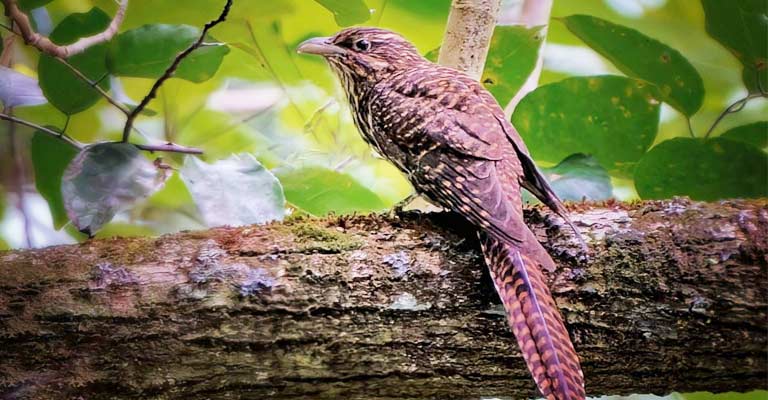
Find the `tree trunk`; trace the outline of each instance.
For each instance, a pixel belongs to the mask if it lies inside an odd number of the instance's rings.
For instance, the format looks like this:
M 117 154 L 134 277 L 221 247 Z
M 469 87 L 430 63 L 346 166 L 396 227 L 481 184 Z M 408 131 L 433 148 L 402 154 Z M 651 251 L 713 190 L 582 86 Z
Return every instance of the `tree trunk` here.
M 465 73 L 476 80 L 480 80 L 484 68 L 490 43 L 496 23 L 502 0 L 453 0 L 450 10 L 443 41 L 439 52 L 438 63 L 442 65 L 454 68 Z
M 0 253 L 0 396 L 4 399 L 196 399 L 331 398 L 360 399 L 522 397 L 537 395 L 490 284 L 470 228 L 450 214 L 405 214 L 395 217 L 369 216 L 335 217 L 321 220 L 299 219 L 268 225 L 183 233 L 155 238 L 96 240 L 78 245 Z M 588 394 L 667 393 L 671 391 L 744 391 L 767 387 L 768 233 L 768 204 L 765 200 L 710 203 L 675 200 L 629 204 L 573 204 L 573 218 L 591 243 L 589 261 L 580 260 L 579 247 L 561 221 L 538 208 L 527 210 L 527 219 L 561 266 L 549 275 L 554 293 L 583 364 Z

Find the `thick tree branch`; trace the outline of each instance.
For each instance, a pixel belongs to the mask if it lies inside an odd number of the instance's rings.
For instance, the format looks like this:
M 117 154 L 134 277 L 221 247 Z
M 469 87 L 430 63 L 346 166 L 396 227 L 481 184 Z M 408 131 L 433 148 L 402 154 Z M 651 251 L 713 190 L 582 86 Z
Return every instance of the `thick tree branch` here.
M 396 218 L 348 217 L 186 233 L 161 237 L 91 241 L 80 245 L 0 253 L 0 397 L 19 399 L 109 398 L 114 399 L 338 398 L 357 399 L 528 397 L 536 393 L 493 292 L 470 228 L 450 215 L 405 214 Z M 768 309 L 768 204 L 765 200 L 704 203 L 677 200 L 632 204 L 574 205 L 573 218 L 590 240 L 592 256 L 588 263 L 578 262 L 578 247 L 561 221 L 537 209 L 527 211 L 527 220 L 558 261 L 559 269 L 549 274 L 551 286 L 584 365 L 588 394 L 665 393 L 672 391 L 744 391 L 766 387 L 768 334 L 765 328 Z
M 227 0 L 219 16 L 205 25 L 198 39 L 194 42 L 186 49 L 177 55 L 174 60 L 164 73 L 153 85 L 150 91 L 134 109 L 128 114 L 123 133 L 122 141 L 127 143 L 135 119 L 156 96 L 159 89 L 164 83 L 168 79 L 172 77 L 182 61 L 197 49 L 203 46 L 205 38 L 210 30 L 220 23 L 225 21 L 231 8 L 233 0 Z
M 123 21 L 128 4 L 128 0 L 121 0 L 118 8 L 113 19 L 109 25 L 104 31 L 92 36 L 82 38 L 74 43 L 67 45 L 58 45 L 51 41 L 48 37 L 35 32 L 29 18 L 20 8 L 17 0 L 2 0 L 5 10 L 5 15 L 11 19 L 19 30 L 20 34 L 26 43 L 38 49 L 42 52 L 52 56 L 64 59 L 83 52 L 90 47 L 110 40 L 118 31 L 120 25 Z
M 475 79 L 479 80 L 483 71 L 490 43 L 496 23 L 500 7 L 501 0 L 453 0 L 442 45 L 439 52 L 438 63 L 464 72 Z

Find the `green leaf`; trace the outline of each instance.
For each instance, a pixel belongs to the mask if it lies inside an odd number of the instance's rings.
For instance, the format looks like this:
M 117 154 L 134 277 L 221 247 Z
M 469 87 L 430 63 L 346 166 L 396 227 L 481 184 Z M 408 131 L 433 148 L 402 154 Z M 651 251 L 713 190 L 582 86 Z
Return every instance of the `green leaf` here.
M 729 50 L 744 66 L 743 76 L 745 84 L 751 92 L 757 91 L 756 78 L 760 77 L 763 88 L 768 87 L 768 0 L 745 0 L 733 1 L 711 0 L 702 0 L 702 4 L 705 14 L 705 26 L 707 33 Z
M 380 211 L 387 208 L 386 204 L 375 194 L 348 175 L 342 174 L 333 170 L 320 167 L 307 167 L 288 171 L 277 172 L 278 177 L 283 185 L 287 200 L 292 204 L 313 215 L 320 216 L 333 212 L 339 214 L 346 214 L 354 212 L 361 212 Z
M 154 24 L 144 26 L 121 33 L 112 41 L 107 58 L 107 65 L 113 75 L 157 79 L 162 75 L 179 53 L 189 47 L 200 36 L 200 30 L 194 26 L 182 25 Z M 197 83 L 205 81 L 214 76 L 222 62 L 224 56 L 229 53 L 229 48 L 222 44 L 211 44 L 197 49 L 182 61 L 174 75 L 176 77 Z M 213 43 L 215 39 L 209 38 Z
M 691 116 L 699 110 L 703 102 L 704 94 L 703 82 L 698 72 L 680 52 L 655 39 L 648 37 L 636 30 L 598 18 L 586 15 L 574 15 L 562 19 L 568 29 L 596 51 L 608 59 L 621 71 L 631 77 L 638 78 L 655 84 L 659 89 L 663 100 L 687 116 Z
M 481 81 L 484 85 L 494 96 L 500 104 L 505 105 L 515 96 L 535 67 L 541 45 L 543 41 L 542 26 L 534 27 L 529 29 L 521 26 L 497 26 L 494 31 L 490 46 Z
M 512 119 L 514 125 L 525 140 L 536 160 L 555 163 L 576 152 L 592 155 L 610 172 L 624 175 L 631 172 L 633 166 L 643 155 L 653 142 L 657 133 L 659 121 L 659 101 L 656 87 L 645 82 L 624 77 L 607 75 L 591 77 L 577 77 L 542 86 L 527 95 L 515 109 Z
M 333 13 L 337 25 L 342 26 L 342 27 L 362 23 L 370 19 L 371 12 L 370 9 L 363 0 L 314 0 L 318 3 Z
M 434 63 L 437 63 L 439 57 L 440 47 L 431 50 L 424 54 L 424 57 L 428 60 Z
M 67 166 L 77 155 L 77 150 L 64 142 L 45 133 L 36 131 L 31 141 L 31 155 L 35 178 L 35 184 L 38 191 L 48 203 L 55 229 L 60 229 L 67 223 L 68 219 L 65 209 L 61 190 L 62 184 L 62 177 Z
M 762 91 L 768 90 L 768 69 L 764 69 L 760 71 L 746 67 L 744 67 L 742 71 L 742 80 L 749 93 L 759 93 L 762 87 Z M 758 83 L 758 79 L 760 80 Z
M 37 8 L 42 7 L 53 1 L 54 0 L 20 0 L 19 2 L 19 6 L 24 12 L 29 11 Z
M 684 195 L 696 200 L 710 201 L 729 198 L 755 198 L 768 196 L 768 155 L 751 145 L 723 138 L 706 139 L 696 138 L 675 138 L 660 143 L 648 152 L 639 163 L 635 172 L 635 186 L 639 195 L 645 199 L 661 199 Z
M 245 153 L 209 164 L 195 157 L 187 157 L 180 172 L 183 181 L 189 190 L 207 226 L 238 226 L 252 224 L 260 224 L 282 219 L 285 214 L 285 199 L 280 182 L 251 155 Z
M 720 135 L 719 137 L 742 142 L 752 145 L 760 149 L 768 148 L 768 121 L 761 121 L 732 128 Z
M 599 164 L 595 158 L 584 154 L 577 153 L 570 156 L 554 167 L 550 168 L 543 168 L 542 172 L 550 183 L 554 191 L 561 199 L 577 201 L 588 200 L 603 200 L 612 197 L 612 185 L 608 173 Z
M 127 143 L 101 143 L 86 147 L 66 168 L 62 182 L 62 193 L 67 214 L 75 226 L 82 232 L 91 236 L 114 217 L 117 212 L 128 208 L 138 200 L 148 196 L 160 188 L 167 178 L 167 170 L 159 168 L 145 158 L 135 146 Z
M 71 115 L 86 110 L 97 102 L 100 98 L 100 94 L 94 89 L 80 79 L 67 67 L 49 55 L 41 55 L 38 66 L 39 84 L 45 96 L 50 103 L 67 115 Z M 57 44 L 64 45 L 73 43 L 79 38 L 92 35 L 101 32 L 109 25 L 111 18 L 99 8 L 92 8 L 89 12 L 71 14 L 63 19 L 50 35 L 50 39 Z M 75 67 L 92 81 L 100 81 L 99 86 L 105 90 L 109 90 L 109 79 L 103 79 L 107 73 L 105 62 L 107 47 L 106 43 L 89 47 L 84 53 L 70 57 L 67 61 Z

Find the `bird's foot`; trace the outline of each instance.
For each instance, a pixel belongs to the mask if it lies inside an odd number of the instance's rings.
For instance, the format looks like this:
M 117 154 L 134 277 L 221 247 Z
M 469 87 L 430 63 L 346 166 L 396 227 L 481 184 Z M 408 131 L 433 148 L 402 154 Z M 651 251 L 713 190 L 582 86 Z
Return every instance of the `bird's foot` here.
M 389 216 L 393 217 L 399 215 L 403 213 L 405 208 L 409 206 L 413 201 L 420 196 L 414 192 L 409 195 L 405 198 L 394 205 L 390 211 Z

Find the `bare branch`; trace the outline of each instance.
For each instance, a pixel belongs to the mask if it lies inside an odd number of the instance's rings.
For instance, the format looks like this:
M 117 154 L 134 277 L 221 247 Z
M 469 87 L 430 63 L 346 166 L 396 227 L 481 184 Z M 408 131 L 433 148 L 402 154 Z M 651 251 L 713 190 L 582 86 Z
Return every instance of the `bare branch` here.
M 124 115 L 128 116 L 130 114 L 130 110 L 127 107 L 116 100 L 100 87 L 98 82 L 93 81 L 86 76 L 78 69 L 64 59 L 59 57 L 54 58 L 72 71 L 78 78 L 82 80 L 94 89 L 111 104 L 121 111 Z
M 454 214 L 408 212 L 394 216 L 343 216 L 318 219 L 296 218 L 280 223 L 174 234 L 156 238 L 115 238 L 78 245 L 0 253 L 0 398 L 60 400 L 153 398 L 198 399 L 257 398 L 435 399 L 532 398 L 535 390 L 487 277 L 482 277 L 474 230 Z M 556 271 L 545 271 L 585 366 L 589 395 L 739 390 L 765 389 L 768 372 L 768 289 L 766 200 L 741 200 L 706 203 L 678 199 L 665 201 L 588 203 L 573 204 L 573 218 L 590 240 L 592 256 L 585 262 L 576 261 L 579 251 L 566 225 L 540 207 L 528 208 L 527 222 L 559 261 Z
M 479 80 L 483 71 L 491 39 L 500 7 L 501 0 L 453 0 L 442 45 L 440 51 L 438 63 L 464 72 L 473 78 Z
M 5 120 L 17 124 L 29 127 L 59 139 L 79 150 L 81 150 L 86 147 L 86 144 L 81 143 L 62 133 L 46 127 L 4 113 L 0 113 L 0 120 Z M 186 154 L 203 154 L 203 150 L 196 148 L 183 146 L 168 142 L 167 143 L 154 145 L 152 144 L 134 144 L 134 146 L 143 151 L 156 152 L 181 153 Z
M 752 93 L 736 101 L 725 109 L 716 119 L 708 130 L 704 136 L 704 138 L 708 138 L 717 126 L 727 115 L 741 111 L 746 105 L 750 100 L 761 97 L 766 97 L 766 95 L 759 93 Z
M 169 152 L 173 153 L 194 154 L 203 154 L 203 151 L 201 149 L 183 146 L 179 145 L 169 142 L 163 144 L 156 145 L 146 144 L 134 144 L 134 146 L 142 150 L 152 152 Z
M 6 114 L 0 112 L 0 119 L 12 122 L 16 124 L 23 125 L 37 130 L 62 140 L 77 149 L 80 150 L 84 148 L 83 144 L 73 139 L 62 133 L 40 125 Z
M 129 138 L 133 124 L 135 119 L 157 95 L 157 92 L 164 82 L 173 76 L 179 65 L 182 61 L 194 51 L 204 44 L 204 40 L 209 30 L 220 23 L 225 21 L 232 5 L 232 0 L 227 0 L 218 18 L 207 23 L 204 27 L 198 39 L 186 49 L 177 55 L 177 56 L 161 77 L 155 82 L 150 91 L 142 100 L 139 105 L 132 110 L 128 116 L 126 123 L 124 127 L 122 141 L 127 142 Z
M 121 0 L 117 11 L 113 19 L 109 25 L 104 31 L 92 36 L 82 38 L 74 43 L 64 46 L 58 45 L 51 41 L 48 37 L 35 32 L 29 18 L 19 7 L 17 0 L 1 0 L 5 7 L 5 15 L 9 17 L 17 26 L 25 42 L 46 54 L 64 59 L 83 52 L 87 49 L 93 46 L 110 40 L 118 31 L 120 25 L 123 21 L 129 0 Z

